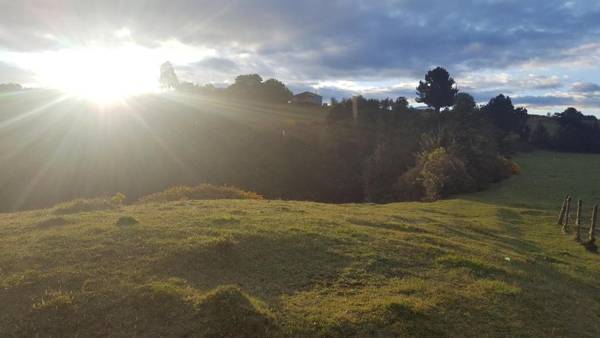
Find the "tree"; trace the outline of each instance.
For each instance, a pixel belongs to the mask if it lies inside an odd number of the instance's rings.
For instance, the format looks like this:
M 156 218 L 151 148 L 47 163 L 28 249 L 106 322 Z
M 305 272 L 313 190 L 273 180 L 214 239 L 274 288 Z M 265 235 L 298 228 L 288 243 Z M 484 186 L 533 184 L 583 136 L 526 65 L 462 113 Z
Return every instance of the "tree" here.
M 595 133 L 593 124 L 584 123 L 584 115 L 579 111 L 572 107 L 570 107 L 561 113 L 554 115 L 560 126 L 555 135 L 554 141 L 556 147 L 560 150 L 578 152 L 586 152 L 593 151 L 594 145 L 594 135 Z
M 408 100 L 404 97 L 398 97 L 394 102 L 391 107 L 393 111 L 400 112 L 404 112 L 408 110 L 409 109 L 409 105 Z
M 437 67 L 426 74 L 424 83 L 422 80 L 417 88 L 417 96 L 416 101 L 420 103 L 424 103 L 430 107 L 433 107 L 438 114 L 443 107 L 448 107 L 454 105 L 455 100 L 458 90 L 455 85 L 455 81 L 444 68 Z
M 483 111 L 487 114 L 496 127 L 503 133 L 503 137 L 512 132 L 516 133 L 522 136 L 525 130 L 528 117 L 526 109 L 521 107 L 515 109 L 515 108 L 510 97 L 501 94 L 496 97 L 491 99 L 487 105 L 483 107 Z
M 263 80 L 261 76 L 257 74 L 248 74 L 246 75 L 240 75 L 236 77 L 235 81 L 232 85 L 228 87 L 228 92 L 233 96 L 239 99 L 255 100 L 259 100 L 261 97 L 261 93 L 263 82 Z
M 264 98 L 267 102 L 278 103 L 288 103 L 293 96 L 293 93 L 286 87 L 284 83 L 275 79 L 270 79 L 262 83 L 262 90 Z
M 579 111 L 576 108 L 570 107 L 563 112 L 556 115 L 558 122 L 561 126 L 566 126 L 570 125 L 575 127 L 580 126 L 584 119 L 584 115 Z
M 455 103 L 452 110 L 455 112 L 463 113 L 474 112 L 477 106 L 474 99 L 470 94 L 464 93 L 458 93 L 456 96 Z
M 161 65 L 160 72 L 160 76 L 159 80 L 161 88 L 166 89 L 174 89 L 178 87 L 180 83 L 178 78 L 171 63 L 167 61 Z
M 235 81 L 234 86 L 245 87 L 258 87 L 262 84 L 263 80 L 261 76 L 257 74 L 249 74 L 247 75 L 240 75 L 236 77 Z
M 444 148 L 440 147 L 421 154 L 419 160 L 420 173 L 420 177 L 424 190 L 424 198 L 430 201 L 434 201 L 452 194 L 471 190 L 474 182 L 468 173 L 465 165 L 461 159 Z
M 530 136 L 530 143 L 539 147 L 544 148 L 551 146 L 551 139 L 549 134 L 547 130 L 542 121 L 538 121 Z
M 345 99 L 340 102 L 334 101 L 332 99 L 332 103 L 329 110 L 327 117 L 328 122 L 335 122 L 339 121 L 350 120 L 353 118 L 352 103 L 351 99 Z
M 0 84 L 0 92 L 17 92 L 23 90 L 23 87 L 19 84 L 12 83 L 9 83 L 5 84 Z

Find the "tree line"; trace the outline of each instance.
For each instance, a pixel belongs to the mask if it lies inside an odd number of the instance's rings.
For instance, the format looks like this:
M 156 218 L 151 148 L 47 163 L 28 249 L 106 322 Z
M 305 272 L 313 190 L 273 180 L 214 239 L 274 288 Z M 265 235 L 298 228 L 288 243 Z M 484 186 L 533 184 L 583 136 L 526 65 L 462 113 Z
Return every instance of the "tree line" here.
M 416 109 L 409 106 L 407 98 L 388 99 L 367 99 L 360 96 L 332 103 L 328 117 L 330 133 L 350 132 L 352 136 L 343 141 L 340 147 L 355 148 L 340 152 L 356 157 L 348 162 L 360 164 L 360 175 L 353 181 L 361 181 L 363 200 L 373 202 L 385 202 L 401 200 L 435 200 L 452 194 L 480 190 L 493 182 L 497 182 L 518 172 L 518 166 L 508 158 L 527 141 L 528 135 L 527 121 L 528 117 L 527 110 L 521 107 L 514 107 L 509 97 L 499 95 L 480 108 L 471 95 L 459 92 L 455 81 L 445 69 L 439 67 L 428 72 L 417 88 L 416 101 L 426 104 L 431 109 Z M 349 144 L 348 140 L 355 140 L 354 144 Z
M 560 113 L 556 113 L 545 120 L 538 120 L 531 133 L 530 140 L 531 144 L 543 149 L 571 152 L 596 153 L 600 153 L 600 128 L 596 116 L 585 116 L 575 108 L 571 107 Z M 552 124 L 559 126 L 554 132 L 550 131 Z
M 278 80 L 272 79 L 263 80 L 261 76 L 257 74 L 240 75 L 236 77 L 232 85 L 222 88 L 216 87 L 210 84 L 206 85 L 199 85 L 189 82 L 181 82 L 175 72 L 174 68 L 170 62 L 166 62 L 161 67 L 159 82 L 163 89 L 174 89 L 181 92 L 195 94 L 200 94 L 210 96 L 217 96 L 271 103 L 286 103 L 290 101 L 293 96 L 293 94 L 284 83 Z
M 438 67 L 429 71 L 417 86 L 415 101 L 426 105 L 429 109 L 410 107 L 407 97 L 376 99 L 359 96 L 340 100 L 332 99 L 327 115 L 327 121 L 316 140 L 306 140 L 302 145 L 289 142 L 282 153 L 307 153 L 293 147 L 307 147 L 313 150 L 312 155 L 301 158 L 294 156 L 295 160 L 320 173 L 309 182 L 303 182 L 302 186 L 314 188 L 311 193 L 305 192 L 302 196 L 311 195 L 313 199 L 337 202 L 386 202 L 404 200 L 434 200 L 454 194 L 479 190 L 519 172 L 519 167 L 509 158 L 517 152 L 537 147 L 559 150 L 600 152 L 600 131 L 596 121 L 571 108 L 550 118 L 550 122 L 560 125 L 555 133 L 550 133 L 541 120 L 531 129 L 527 108 L 514 106 L 510 97 L 501 94 L 489 100 L 487 104 L 479 106 L 471 95 L 459 91 L 456 82 L 444 68 Z M 239 75 L 231 86 L 218 89 L 211 86 L 199 86 L 191 84 L 178 84 L 177 90 L 269 102 L 287 102 L 292 94 L 281 81 L 271 80 L 263 82 L 261 76 L 255 75 Z M 305 173 L 291 173 L 301 183 Z

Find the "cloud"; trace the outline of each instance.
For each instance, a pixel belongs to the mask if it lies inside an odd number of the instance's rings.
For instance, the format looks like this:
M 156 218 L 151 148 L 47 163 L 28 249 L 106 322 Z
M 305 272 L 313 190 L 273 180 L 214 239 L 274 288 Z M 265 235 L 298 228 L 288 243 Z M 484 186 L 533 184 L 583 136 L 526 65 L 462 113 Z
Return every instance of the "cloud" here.
M 539 96 L 521 96 L 511 97 L 514 104 L 543 107 L 560 106 L 574 105 L 577 101 L 571 96 L 567 95 L 543 95 Z
M 566 53 L 557 53 L 556 46 L 574 51 L 580 46 L 590 42 L 600 27 L 598 5 L 581 2 L 566 7 L 563 1 L 554 0 L 518 1 L 514 0 L 475 2 L 466 0 L 448 1 L 387 0 L 370 3 L 361 0 L 327 1 L 238 0 L 206 1 L 173 0 L 168 2 L 155 0 L 104 1 L 76 0 L 27 0 L 8 2 L 0 15 L 1 29 L 12 33 L 0 39 L 2 47 L 23 50 L 58 48 L 88 40 L 118 43 L 114 32 L 127 30 L 132 39 L 146 45 L 169 39 L 177 39 L 187 44 L 208 46 L 227 50 L 232 53 L 251 52 L 258 58 L 267 58 L 275 64 L 288 63 L 293 70 L 308 77 L 320 76 L 358 75 L 403 76 L 421 74 L 432 65 L 445 65 L 457 72 L 490 67 L 501 67 L 534 60 L 577 57 Z
M 7 63 L 0 61 L 0 83 L 15 83 L 26 84 L 34 80 L 35 76 L 30 72 Z
M 233 79 L 233 74 L 242 72 L 242 70 L 236 62 L 228 58 L 214 57 L 209 57 L 187 65 L 180 66 L 176 66 L 176 71 L 182 79 L 193 82 L 212 83 L 221 83 L 229 81 Z
M 590 113 L 598 113 L 598 107 L 600 107 L 600 95 L 580 95 L 568 92 L 557 92 L 557 93 L 535 96 L 532 95 L 518 96 L 513 97 L 513 103 L 521 105 L 531 106 L 535 108 L 552 108 L 563 109 L 567 107 L 581 107 L 586 108 L 592 112 Z
M 600 85 L 594 83 L 584 82 L 578 82 L 573 85 L 572 90 L 572 91 L 580 93 L 589 93 L 600 92 Z
M 202 60 L 190 65 L 190 67 L 200 69 L 211 70 L 225 72 L 238 71 L 239 67 L 237 63 L 227 58 L 212 57 Z
M 386 0 L 375 1 L 353 0 L 169 0 L 102 0 L 22 0 L 3 3 L 0 15 L 0 50 L 23 51 L 40 51 L 99 43 L 110 46 L 133 42 L 150 48 L 162 47 L 166 41 L 176 41 L 190 48 L 215 50 L 214 55 L 178 64 L 183 78 L 197 82 L 222 82 L 240 73 L 259 73 L 267 77 L 275 77 L 296 86 L 335 80 L 382 82 L 368 94 L 414 96 L 413 89 L 393 88 L 387 83 L 393 79 L 398 82 L 417 81 L 430 68 L 439 65 L 446 67 L 456 78 L 461 89 L 482 96 L 495 92 L 521 95 L 533 102 L 550 102 L 552 93 L 539 93 L 564 88 L 565 80 L 556 70 L 568 71 L 575 68 L 598 71 L 597 66 L 600 62 L 600 45 L 597 41 L 597 33 L 600 29 L 600 3 L 591 1 L 537 0 L 526 1 L 514 0 L 490 1 L 458 0 L 454 1 Z M 341 93 L 354 93 L 353 87 L 342 88 L 337 85 L 319 88 Z M 580 93 L 583 86 L 575 87 L 568 94 Z
M 557 76 L 553 76 L 535 75 L 531 74 L 526 78 L 521 80 L 519 84 L 522 89 L 530 89 L 534 90 L 547 89 L 555 89 L 563 86 L 561 79 Z

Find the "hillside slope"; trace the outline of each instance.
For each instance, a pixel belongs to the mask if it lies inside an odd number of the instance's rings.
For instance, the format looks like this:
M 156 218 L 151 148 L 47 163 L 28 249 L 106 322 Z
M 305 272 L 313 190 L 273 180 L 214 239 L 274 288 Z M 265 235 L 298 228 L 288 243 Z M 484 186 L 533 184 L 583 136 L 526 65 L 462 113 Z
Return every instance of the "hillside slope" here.
M 518 157 L 524 173 L 481 193 L 434 203 L 402 203 L 386 205 L 332 205 L 303 202 L 263 201 L 197 201 L 136 205 L 84 213 L 61 213 L 54 209 L 0 215 L 0 329 L 4 336 L 104 336 L 127 337 L 190 336 L 345 336 L 538 337 L 600 337 L 600 258 L 561 233 L 555 218 L 565 192 L 584 199 L 588 208 L 592 200 L 600 203 L 600 192 L 592 182 L 600 170 L 600 156 L 544 153 L 540 152 Z M 116 224 L 119 217 L 129 216 L 140 222 Z
M 315 145 L 307 145 L 308 140 L 316 140 L 324 122 L 323 111 L 319 108 L 301 107 L 289 105 L 268 105 L 177 94 L 145 95 L 131 98 L 125 103 L 104 107 L 51 91 L 36 90 L 0 97 L 0 213 L 46 207 L 71 199 L 121 192 L 133 200 L 145 195 L 177 185 L 195 185 L 200 183 L 231 184 L 272 197 L 315 200 L 316 170 L 310 163 L 320 163 L 315 156 Z M 282 130 L 286 130 L 286 138 L 282 137 Z

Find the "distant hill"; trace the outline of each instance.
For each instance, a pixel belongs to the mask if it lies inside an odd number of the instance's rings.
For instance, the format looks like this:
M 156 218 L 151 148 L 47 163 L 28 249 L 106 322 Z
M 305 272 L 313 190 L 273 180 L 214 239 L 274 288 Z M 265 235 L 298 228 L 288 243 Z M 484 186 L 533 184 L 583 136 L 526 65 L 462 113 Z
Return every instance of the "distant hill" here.
M 348 337 L 600 337 L 600 256 L 585 250 L 554 223 L 564 194 L 584 199 L 584 224 L 588 224 L 590 206 L 600 201 L 600 192 L 590 181 L 600 170 L 600 156 L 535 152 L 516 158 L 524 172 L 484 192 L 433 203 L 359 204 L 337 205 L 302 202 L 238 200 L 192 201 L 141 204 L 81 212 L 74 206 L 0 215 L 0 331 L 7 336 L 157 337 L 161 336 Z

